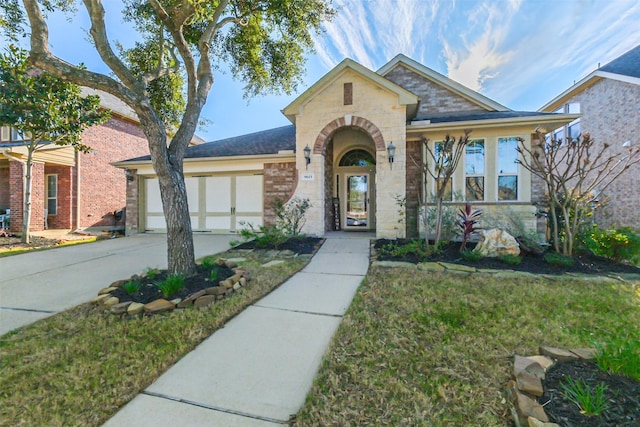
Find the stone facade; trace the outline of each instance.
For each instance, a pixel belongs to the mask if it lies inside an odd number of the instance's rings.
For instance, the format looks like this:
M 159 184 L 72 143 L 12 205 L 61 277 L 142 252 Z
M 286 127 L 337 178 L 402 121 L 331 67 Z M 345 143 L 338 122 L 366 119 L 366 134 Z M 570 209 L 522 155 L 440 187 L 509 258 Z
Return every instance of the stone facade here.
M 422 172 L 419 165 L 422 163 L 422 145 L 420 141 L 407 141 L 407 157 L 406 180 L 406 199 L 405 224 L 407 237 L 417 237 L 419 228 L 418 208 L 420 204 L 422 183 Z
M 581 110 L 581 132 L 590 132 L 599 149 L 604 143 L 610 144 L 609 150 L 611 154 L 624 152 L 623 143 L 629 141 L 637 146 L 640 133 L 640 111 L 638 104 L 640 97 L 640 86 L 633 84 L 610 79 L 602 79 L 566 102 L 579 102 Z M 640 165 L 636 163 L 603 192 L 604 196 L 609 198 L 607 205 L 596 214 L 595 219 L 597 224 L 602 227 L 615 226 L 629 226 L 640 230 Z

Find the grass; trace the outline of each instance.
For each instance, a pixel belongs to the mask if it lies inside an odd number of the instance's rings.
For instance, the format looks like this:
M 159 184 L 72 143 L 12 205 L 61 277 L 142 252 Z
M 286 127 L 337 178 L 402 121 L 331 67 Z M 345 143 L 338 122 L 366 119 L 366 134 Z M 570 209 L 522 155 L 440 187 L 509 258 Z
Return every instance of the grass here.
M 249 305 L 268 293 L 305 265 L 307 260 L 294 259 L 266 269 L 259 266 L 271 258 L 257 258 L 249 254 L 243 264 L 252 274 L 253 279 L 242 292 L 202 310 L 193 309 L 176 311 L 168 314 L 126 320 L 103 311 L 90 304 L 81 305 L 0 337 L 0 426 L 28 425 L 60 426 L 65 425 L 99 426 L 116 413 L 118 409 L 147 387 L 178 360 Z
M 626 376 L 640 382 L 640 342 L 638 342 L 637 335 L 633 335 L 625 336 L 622 334 L 602 343 L 596 343 L 597 352 L 595 359 L 597 364 L 603 371 Z
M 48 250 L 62 247 L 75 245 L 95 242 L 98 240 L 98 236 L 84 239 L 72 240 L 60 243 L 54 246 L 41 247 L 21 248 L 10 249 L 6 250 L 0 251 L 0 258 L 16 255 L 23 253 Z
M 511 426 L 509 407 L 504 391 L 505 385 L 512 377 L 513 355 L 534 355 L 542 344 L 564 348 L 589 346 L 593 341 L 606 341 L 624 330 L 631 336 L 640 336 L 640 300 L 639 285 L 570 280 L 551 280 L 527 278 L 509 279 L 479 274 L 464 276 L 442 273 L 371 268 L 336 334 L 305 404 L 297 417 L 296 426 L 398 425 L 417 426 Z

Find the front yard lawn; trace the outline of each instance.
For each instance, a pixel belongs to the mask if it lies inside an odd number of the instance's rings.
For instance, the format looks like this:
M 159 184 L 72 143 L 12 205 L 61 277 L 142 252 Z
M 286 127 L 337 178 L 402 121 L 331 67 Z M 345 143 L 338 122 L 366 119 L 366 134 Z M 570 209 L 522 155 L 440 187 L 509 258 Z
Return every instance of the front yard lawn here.
M 506 278 L 488 274 L 461 275 L 395 268 L 387 269 L 372 267 L 346 315 L 327 354 L 305 405 L 298 415 L 295 426 L 466 426 L 512 426 L 511 415 L 504 388 L 513 373 L 513 356 L 537 354 L 538 347 L 544 345 L 564 348 L 589 347 L 596 341 L 617 336 L 640 337 L 640 283 L 616 283 L 593 280 L 584 281 L 565 279 Z

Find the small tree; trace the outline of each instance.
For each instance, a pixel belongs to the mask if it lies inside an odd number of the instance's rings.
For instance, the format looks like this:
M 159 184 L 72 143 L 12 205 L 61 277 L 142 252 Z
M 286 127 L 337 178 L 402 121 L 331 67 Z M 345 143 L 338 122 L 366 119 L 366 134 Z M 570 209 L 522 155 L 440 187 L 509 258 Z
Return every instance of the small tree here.
M 41 71 L 31 69 L 26 52 L 12 45 L 7 49 L 7 53 L 0 54 L 0 125 L 11 126 L 26 139 L 23 143 L 27 149 L 27 156 L 24 169 L 25 178 L 23 198 L 24 205 L 22 229 L 22 242 L 29 243 L 29 231 L 31 219 L 32 179 L 33 156 L 39 150 L 52 144 L 63 146 L 70 145 L 77 151 L 88 152 L 91 148 L 81 143 L 81 136 L 85 129 L 91 126 L 103 123 L 109 118 L 110 113 L 99 108 L 99 97 L 95 96 L 81 97 L 80 87 Z
M 420 203 L 424 212 L 423 221 L 425 232 L 425 239 L 428 245 L 429 237 L 429 228 L 426 214 L 430 196 L 427 176 L 434 180 L 435 193 L 436 217 L 434 235 L 434 246 L 438 246 L 442 232 L 443 201 L 449 184 L 468 143 L 469 139 L 470 130 L 466 130 L 463 135 L 457 139 L 447 134 L 442 142 L 436 142 L 432 147 L 428 138 L 423 138 L 421 142 L 425 156 L 421 161 L 412 157 L 412 161 L 420 168 L 425 179 L 423 179 L 423 188 Z
M 609 153 L 610 144 L 605 143 L 598 148 L 588 132 L 581 135 L 576 139 L 567 138 L 566 142 L 552 139 L 547 140 L 541 130 L 536 130 L 537 142 L 529 149 L 520 138 L 518 149 L 520 155 L 518 162 L 525 168 L 544 182 L 548 200 L 548 216 L 551 223 L 551 237 L 555 251 L 567 256 L 573 256 L 575 240 L 588 212 L 599 196 L 608 186 L 631 166 L 640 162 L 640 147 L 629 146 L 626 152 Z

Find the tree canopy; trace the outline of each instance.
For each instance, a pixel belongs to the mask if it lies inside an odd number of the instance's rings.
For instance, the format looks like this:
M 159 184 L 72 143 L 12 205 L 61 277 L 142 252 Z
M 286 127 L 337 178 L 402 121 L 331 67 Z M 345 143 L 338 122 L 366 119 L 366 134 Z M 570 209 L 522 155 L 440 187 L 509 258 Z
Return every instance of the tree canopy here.
M 103 74 L 66 62 L 49 49 L 47 14 L 55 9 L 75 13 L 76 2 L 72 0 L 12 0 L 0 0 L 0 22 L 11 38 L 23 33 L 30 34 L 30 61 L 36 66 L 74 83 L 105 91 L 121 99 L 135 111 L 148 141 L 153 167 L 158 177 L 167 227 L 169 272 L 189 275 L 195 272 L 193 244 L 182 164 L 185 151 L 195 132 L 201 112 L 214 81 L 213 72 L 220 64 L 227 63 L 233 75 L 245 83 L 245 96 L 271 92 L 292 92 L 300 81 L 304 68 L 304 53 L 313 48 L 312 33 L 320 31 L 322 22 L 331 18 L 333 11 L 328 0 L 124 0 L 121 17 L 135 27 L 140 37 L 134 48 L 121 48 L 108 37 L 105 17 L 106 13 L 100 0 L 82 0 L 91 22 L 90 35 L 95 49 L 111 72 Z M 183 78 L 183 102 L 174 90 Z M 172 134 L 171 142 L 167 145 L 167 132 Z

